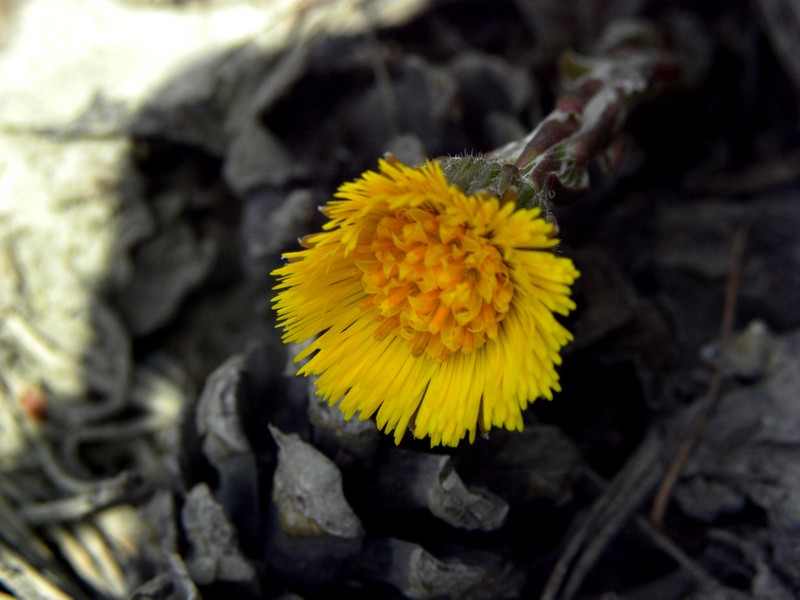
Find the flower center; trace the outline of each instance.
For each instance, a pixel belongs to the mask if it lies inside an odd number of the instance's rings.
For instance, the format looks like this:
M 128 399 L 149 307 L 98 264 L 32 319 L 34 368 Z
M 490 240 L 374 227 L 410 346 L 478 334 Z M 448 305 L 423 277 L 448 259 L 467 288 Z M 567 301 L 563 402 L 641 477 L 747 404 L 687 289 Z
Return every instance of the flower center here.
M 391 333 L 408 340 L 413 355 L 418 356 L 425 352 L 432 358 L 443 360 L 456 351 L 469 352 L 484 345 L 487 339 L 496 340 L 500 323 L 508 311 L 514 290 L 508 268 L 500 252 L 489 240 L 466 225 L 466 219 L 452 214 L 437 214 L 421 208 L 405 208 L 377 220 L 374 236 L 357 245 L 354 254 L 355 264 L 363 272 L 361 280 L 368 297 L 361 306 L 373 309 L 381 323 L 375 336 L 381 339 Z

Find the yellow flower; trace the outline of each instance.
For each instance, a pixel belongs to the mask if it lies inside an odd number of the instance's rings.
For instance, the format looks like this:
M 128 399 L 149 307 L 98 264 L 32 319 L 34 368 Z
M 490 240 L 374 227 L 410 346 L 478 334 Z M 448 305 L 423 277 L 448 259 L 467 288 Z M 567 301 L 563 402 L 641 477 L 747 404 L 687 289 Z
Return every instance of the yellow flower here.
M 575 306 L 568 294 L 578 272 L 571 261 L 550 251 L 557 243 L 554 226 L 541 218 L 539 209 L 520 209 L 487 193 L 469 195 L 448 182 L 438 162 L 412 168 L 392 159 L 379 161 L 379 172 L 368 171 L 358 180 L 342 185 L 323 211 L 329 219 L 322 232 L 305 237 L 302 250 L 283 255 L 289 262 L 272 272 L 279 280 L 274 304 L 285 343 L 312 340 L 295 359 L 308 359 L 297 374 L 315 375 L 318 394 L 332 404 L 337 401 L 347 420 L 358 412 L 363 420 L 376 414 L 377 427 L 393 433 L 397 444 L 409 428 L 417 438 L 429 437 L 432 445 L 456 446 L 468 432 L 472 442 L 478 429 L 486 432 L 493 426 L 521 431 L 525 406 L 541 395 L 549 399 L 560 388 L 555 367 L 561 363 L 560 348 L 573 338 L 552 313 L 566 314 Z

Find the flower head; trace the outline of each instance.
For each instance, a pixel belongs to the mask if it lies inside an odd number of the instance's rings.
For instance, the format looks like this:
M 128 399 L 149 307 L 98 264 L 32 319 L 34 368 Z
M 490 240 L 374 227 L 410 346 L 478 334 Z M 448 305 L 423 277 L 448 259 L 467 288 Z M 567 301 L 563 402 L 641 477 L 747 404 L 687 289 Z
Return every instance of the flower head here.
M 274 305 L 287 343 L 311 340 L 295 360 L 308 359 L 297 374 L 317 376 L 317 392 L 331 404 L 337 401 L 347 420 L 357 413 L 363 420 L 376 414 L 377 427 L 393 433 L 398 444 L 407 428 L 418 438 L 429 437 L 432 444 L 456 445 L 468 434 L 472 442 L 478 429 L 486 432 L 493 426 L 522 430 L 522 412 L 530 401 L 560 390 L 556 366 L 561 363 L 560 350 L 573 337 L 555 318 L 554 313 L 565 315 L 574 307 L 569 290 L 578 273 L 570 259 L 553 254 L 557 242 L 554 226 L 540 216 L 540 209 L 523 209 L 487 193 L 468 195 L 448 181 L 436 161 L 414 169 L 392 159 L 379 161 L 379 172 L 367 171 L 358 180 L 342 185 L 323 211 L 329 219 L 321 232 L 303 238 L 304 250 L 284 254 L 288 262 L 273 272 L 279 281 Z

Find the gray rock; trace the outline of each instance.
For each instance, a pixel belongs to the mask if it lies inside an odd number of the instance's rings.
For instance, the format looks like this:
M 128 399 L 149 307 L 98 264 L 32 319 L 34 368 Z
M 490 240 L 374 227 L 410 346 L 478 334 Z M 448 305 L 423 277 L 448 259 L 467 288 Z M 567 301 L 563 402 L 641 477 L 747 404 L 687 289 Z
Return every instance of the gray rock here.
M 374 483 L 375 491 L 383 507 L 388 510 L 408 511 L 425 507 L 435 516 L 454 527 L 469 530 L 491 531 L 499 528 L 504 524 L 509 508 L 505 501 L 487 490 L 477 487 L 470 488 L 466 486 L 456 471 L 451 458 L 445 455 L 429 454 L 393 448 L 387 455 Z
M 757 384 L 739 388 L 725 395 L 705 431 L 702 439 L 687 467 L 677 496 L 682 505 L 696 516 L 709 518 L 742 505 L 741 497 L 746 497 L 765 511 L 775 554 L 775 565 L 797 583 L 800 566 L 800 514 L 797 509 L 800 504 L 800 443 L 797 436 L 797 424 L 800 420 L 800 408 L 796 400 L 796 392 L 800 387 L 800 333 L 795 332 L 778 338 L 781 351 L 780 367 Z
M 217 473 L 218 483 L 215 492 L 215 497 L 225 509 L 233 522 L 243 528 L 243 537 L 249 536 L 260 524 L 258 471 L 254 454 L 246 435 L 242 428 L 243 420 L 240 407 L 245 374 L 245 358 L 238 354 L 222 364 L 207 380 L 198 402 L 195 420 L 196 431 L 200 440 L 202 453 Z
M 457 558 L 439 558 L 419 545 L 397 539 L 388 539 L 384 551 L 388 556 L 386 572 L 380 575 L 387 582 L 398 588 L 405 597 L 417 600 L 430 600 L 437 598 L 480 600 L 515 597 L 519 594 L 523 581 L 521 574 L 515 571 L 496 556 L 484 553 L 472 560 Z
M 364 532 L 360 521 L 343 496 L 341 475 L 336 465 L 312 446 L 304 442 L 295 434 L 285 434 L 271 425 L 269 430 L 279 447 L 278 464 L 273 479 L 273 500 L 277 508 L 282 530 L 289 535 L 299 537 L 319 537 L 360 538 Z
M 215 582 L 243 582 L 255 585 L 256 571 L 239 549 L 237 533 L 228 518 L 223 507 L 216 502 L 206 484 L 199 484 L 190 490 L 181 513 L 183 527 L 190 546 L 187 562 L 188 572 L 196 583 L 203 585 Z

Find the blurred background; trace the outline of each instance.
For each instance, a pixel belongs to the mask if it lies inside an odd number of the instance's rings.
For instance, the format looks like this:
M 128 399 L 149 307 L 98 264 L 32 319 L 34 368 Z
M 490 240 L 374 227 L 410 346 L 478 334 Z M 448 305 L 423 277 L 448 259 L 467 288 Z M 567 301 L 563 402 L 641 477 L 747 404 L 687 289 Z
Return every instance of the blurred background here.
M 800 121 L 800 5 L 790 0 L 711 2 L 608 0 L 0 0 L 0 598 L 321 598 L 341 593 L 354 598 L 795 598 L 800 590 L 800 312 Z M 320 228 L 319 205 L 388 151 L 409 164 L 447 154 L 486 153 L 528 135 L 569 90 L 565 56 L 610 60 L 620 38 L 631 54 L 657 52 L 673 67 L 667 86 L 653 85 L 618 115 L 614 136 L 588 167 L 590 190 L 580 199 L 553 207 L 566 253 L 583 273 L 574 294 L 579 307 L 566 323 L 576 338 L 563 354 L 562 393 L 527 410 L 525 432 L 492 431 L 490 437 L 447 451 L 407 438 L 398 448 L 369 421 L 343 422 L 337 410 L 319 404 L 308 381 L 295 378 L 290 354 L 274 327 L 270 273 L 302 235 Z M 661 483 L 685 439 L 694 440 L 692 455 L 676 475 L 662 517 L 649 515 Z M 731 319 L 732 336 L 719 336 L 724 313 Z

